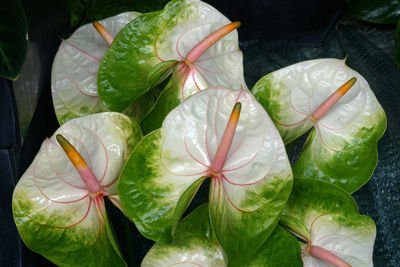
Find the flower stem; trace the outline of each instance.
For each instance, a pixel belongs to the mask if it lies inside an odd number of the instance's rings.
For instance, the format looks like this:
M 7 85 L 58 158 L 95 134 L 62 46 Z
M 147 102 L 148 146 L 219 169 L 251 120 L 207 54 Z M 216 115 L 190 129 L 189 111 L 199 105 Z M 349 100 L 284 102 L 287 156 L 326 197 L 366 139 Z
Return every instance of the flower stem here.
M 57 133 L 56 137 L 57 141 L 65 152 L 67 156 L 80 175 L 82 179 L 88 188 L 90 193 L 96 193 L 101 191 L 101 187 L 97 179 L 90 168 L 88 166 L 86 162 L 77 150 L 72 146 L 70 142 L 61 135 Z
M 353 267 L 345 261 L 330 252 L 329 251 L 317 246 L 308 245 L 308 250 L 311 256 L 315 257 L 333 265 L 336 267 Z
M 240 115 L 241 107 L 241 103 L 239 102 L 235 104 L 226 127 L 222 138 L 217 150 L 213 161 L 211 167 L 211 171 L 215 173 L 220 173 L 224 165 L 230 148 L 232 143 L 238 122 Z
M 332 94 L 315 110 L 311 116 L 312 121 L 317 121 L 323 117 L 329 110 L 331 108 L 335 105 L 337 101 L 339 101 L 341 97 L 345 95 L 355 83 L 357 78 L 353 77 L 339 88 Z
M 215 43 L 223 37 L 239 27 L 241 23 L 237 21 L 238 22 L 233 22 L 222 27 L 217 30 L 206 37 L 194 47 L 193 47 L 187 55 L 185 61 L 191 64 L 192 64 L 209 48 Z
M 99 22 L 95 21 L 91 23 L 94 27 L 106 42 L 109 46 L 111 45 L 114 39 L 114 38 L 108 30 L 102 25 Z

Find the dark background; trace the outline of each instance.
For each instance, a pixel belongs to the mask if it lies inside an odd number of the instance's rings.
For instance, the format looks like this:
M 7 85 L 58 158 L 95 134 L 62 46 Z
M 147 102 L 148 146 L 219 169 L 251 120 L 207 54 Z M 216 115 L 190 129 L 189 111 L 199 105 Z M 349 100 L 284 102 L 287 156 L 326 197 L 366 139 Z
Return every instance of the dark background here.
M 259 78 L 272 71 L 304 60 L 327 57 L 343 58 L 348 56 L 347 64 L 359 72 L 366 78 L 385 111 L 388 119 L 387 131 L 379 143 L 379 163 L 373 176 L 367 184 L 353 195 L 359 204 L 360 212 L 369 216 L 377 223 L 377 237 L 374 250 L 374 266 L 400 266 L 400 180 L 399 176 L 400 158 L 399 150 L 400 102 L 400 69 L 394 64 L 394 27 L 364 23 L 351 18 L 347 11 L 344 1 L 336 0 L 323 1 L 317 0 L 251 0 L 247 1 L 235 0 L 207 0 L 232 21 L 239 20 L 243 23 L 239 30 L 240 46 L 244 54 L 244 69 L 247 83 L 250 89 Z M 0 266 L 52 266 L 45 259 L 27 249 L 19 238 L 11 215 L 11 196 L 15 184 L 33 159 L 45 137 L 51 136 L 58 127 L 52 104 L 50 86 L 51 66 L 61 38 L 70 35 L 68 8 L 66 0 L 58 1 L 36 0 L 38 1 L 22 1 L 28 21 L 29 35 L 29 44 L 27 58 L 20 77 L 15 83 L 0 78 L 0 256 Z M 121 244 L 125 243 L 128 238 L 134 244 L 133 260 L 138 266 L 152 243 L 140 235 L 131 224 L 131 236 L 127 237 L 120 229 L 127 223 L 119 211 L 108 205 L 109 212 Z M 188 210 L 208 200 L 208 184 L 204 184 Z M 305 138 L 301 138 L 288 153 L 293 163 L 299 153 Z M 122 246 L 123 252 L 127 255 L 127 246 Z

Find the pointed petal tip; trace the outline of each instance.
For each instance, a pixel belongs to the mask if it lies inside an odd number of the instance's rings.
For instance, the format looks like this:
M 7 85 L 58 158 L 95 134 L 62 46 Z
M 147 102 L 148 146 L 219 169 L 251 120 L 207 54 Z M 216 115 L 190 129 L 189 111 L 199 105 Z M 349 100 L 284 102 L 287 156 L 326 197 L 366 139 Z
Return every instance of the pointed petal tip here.
M 232 22 L 231 25 L 234 26 L 234 30 L 235 29 L 241 26 L 241 22 L 239 21 L 234 21 L 236 22 Z

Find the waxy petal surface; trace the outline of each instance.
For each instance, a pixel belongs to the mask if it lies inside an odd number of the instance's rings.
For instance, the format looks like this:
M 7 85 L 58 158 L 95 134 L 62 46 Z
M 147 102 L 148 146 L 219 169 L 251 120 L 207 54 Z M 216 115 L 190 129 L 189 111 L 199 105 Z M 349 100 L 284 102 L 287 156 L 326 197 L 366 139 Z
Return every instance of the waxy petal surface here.
M 312 179 L 295 179 L 293 190 L 283 214 L 287 216 L 291 216 L 303 223 L 310 233 L 310 240 L 304 240 L 310 245 L 317 246 L 322 248 L 337 256 L 354 267 L 369 266 L 373 266 L 372 257 L 373 249 L 376 233 L 376 229 L 375 224 L 371 218 L 359 214 L 357 205 L 353 198 L 342 189 L 328 183 Z M 302 255 L 304 266 L 332 266 L 329 264 L 311 255 L 307 250 L 307 246 L 302 242 Z M 298 229 L 293 224 L 290 231 L 296 235 Z
M 171 112 L 164 121 L 162 128 L 146 136 L 136 148 L 124 169 L 118 188 L 122 204 L 141 232 L 149 238 L 157 240 L 168 240 L 171 236 L 174 226 L 188 204 L 203 179 L 207 177 L 212 177 L 210 192 L 210 212 L 213 228 L 218 240 L 229 256 L 240 253 L 243 260 L 255 254 L 274 229 L 281 211 L 289 195 L 292 181 L 292 174 L 283 143 L 277 131 L 262 106 L 245 90 L 230 90 L 223 88 L 209 88 L 190 97 Z M 239 101 L 242 107 L 239 120 L 230 150 L 221 173 L 215 174 L 210 173 L 210 168 L 233 107 Z M 181 198 L 190 191 L 190 197 L 185 197 L 185 203 Z
M 105 193 L 111 195 L 116 194 L 117 179 L 125 161 L 133 147 L 137 143 L 141 136 L 140 128 L 126 116 L 118 113 L 100 113 L 74 119 L 67 122 L 57 130 L 51 138 L 44 141 L 37 155 L 16 186 L 13 197 L 13 206 L 14 218 L 22 238 L 29 248 L 41 254 L 58 265 L 65 266 L 82 266 L 91 262 L 97 262 L 99 258 L 103 260 L 103 266 L 113 263 L 123 266 L 125 265 L 115 246 L 115 242 L 111 236 L 102 195 L 92 195 L 67 156 L 56 140 L 56 135 L 61 133 L 77 149 L 95 175 Z
M 100 100 L 97 91 L 97 72 L 102 58 L 109 46 L 95 29 L 92 24 L 86 24 L 77 30 L 67 39 L 62 41 L 53 63 L 52 72 L 52 94 L 53 102 L 57 118 L 61 125 L 70 119 L 95 113 L 110 111 Z M 127 12 L 99 21 L 114 37 L 128 23 L 140 15 L 140 13 L 132 12 Z M 141 109 L 154 103 L 150 97 L 144 98 L 128 108 L 123 112 L 134 118 L 141 113 Z
M 301 178 L 315 178 L 330 182 L 343 188 L 349 192 L 353 192 L 363 185 L 371 176 L 377 162 L 377 142 L 383 134 L 386 128 L 386 115 L 369 86 L 367 82 L 360 74 L 346 66 L 344 60 L 334 59 L 318 59 L 298 63 L 271 73 L 261 79 L 252 90 L 256 98 L 261 102 L 272 118 L 286 144 L 291 142 L 313 127 L 302 154 L 293 167 L 295 176 Z M 349 91 L 320 119 L 314 123 L 311 118 L 312 112 L 338 88 L 352 77 L 356 77 L 357 81 Z
M 231 22 L 213 7 L 203 2 L 196 0 L 175 0 L 168 3 L 163 10 L 145 14 L 128 24 L 121 32 L 105 55 L 100 65 L 98 86 L 101 99 L 111 110 L 122 110 L 138 97 L 150 89 L 148 75 L 158 64 L 170 60 L 183 61 L 190 50 L 199 42 L 215 30 Z M 238 47 L 238 39 L 237 32 L 233 31 L 221 39 L 204 53 L 199 59 L 184 70 L 185 78 L 181 88 L 185 91 L 183 95 L 187 95 L 191 92 L 204 89 L 203 81 L 210 86 L 223 86 L 238 89 L 242 86 L 245 87 L 242 62 L 242 54 Z M 178 99 L 183 100 L 180 95 Z

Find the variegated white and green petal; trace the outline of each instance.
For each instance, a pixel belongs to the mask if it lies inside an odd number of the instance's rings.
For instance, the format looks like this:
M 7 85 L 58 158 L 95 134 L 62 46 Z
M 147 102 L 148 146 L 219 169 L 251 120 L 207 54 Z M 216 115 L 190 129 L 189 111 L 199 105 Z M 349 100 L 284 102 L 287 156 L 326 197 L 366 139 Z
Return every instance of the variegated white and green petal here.
M 84 117 L 73 119 L 67 122 L 57 130 L 51 138 L 45 140 L 34 160 L 16 186 L 13 197 L 13 211 L 16 224 L 22 238 L 29 248 L 43 255 L 60 266 L 81 266 L 103 264 L 107 266 L 112 263 L 121 266 L 125 265 L 109 233 L 108 225 L 102 196 L 92 196 L 76 170 L 54 138 L 58 134 L 63 135 L 80 153 L 97 178 L 104 191 L 111 195 L 116 193 L 116 182 L 123 165 L 130 150 L 140 137 L 140 128 L 124 115 L 117 113 L 99 113 Z M 103 259 L 100 264 L 97 259 Z
M 52 92 L 53 102 L 57 118 L 61 124 L 72 118 L 83 116 L 94 113 L 109 111 L 101 102 L 98 96 L 97 89 L 97 72 L 101 59 L 108 48 L 107 44 L 91 24 L 86 24 L 74 32 L 70 38 L 62 41 L 53 63 L 52 74 Z M 128 23 L 141 14 L 134 12 L 127 12 L 99 21 L 114 37 Z
M 201 172 L 185 175 L 181 175 L 163 164 L 163 161 L 161 156 L 163 148 L 163 138 L 160 130 L 156 130 L 143 138 L 139 143 L 128 160 L 122 172 L 119 180 L 118 191 L 123 209 L 133 221 L 141 234 L 150 239 L 160 242 L 167 242 L 171 241 L 174 230 L 184 211 L 190 202 L 204 178 L 201 178 Z M 184 161 L 180 162 L 185 165 Z
M 175 66 L 170 79 L 164 90 L 161 93 L 152 109 L 141 122 L 141 126 L 144 133 L 145 134 L 161 127 L 163 121 L 170 111 L 181 103 L 186 98 L 208 87 L 203 79 L 194 69 L 190 69 L 185 63 L 180 62 Z
M 304 151 L 293 167 L 293 171 L 296 177 L 321 179 L 344 188 L 349 192 L 353 192 L 363 185 L 371 176 L 377 163 L 377 142 L 383 134 L 386 128 L 386 115 L 369 86 L 367 82 L 360 74 L 346 66 L 344 60 L 334 59 L 318 59 L 303 62 L 284 68 L 267 75 L 258 82 L 253 89 L 256 98 L 260 100 L 275 122 L 285 142 L 290 143 L 313 126 L 310 116 L 316 108 L 338 88 L 352 77 L 356 77 L 357 81 L 347 94 L 340 99 L 337 104 L 330 109 L 327 114 L 316 122 L 313 131 L 308 138 Z
M 196 0 L 175 0 L 168 3 L 162 11 L 145 14 L 128 24 L 119 34 L 110 48 L 105 55 L 100 66 L 98 83 L 100 96 L 103 102 L 112 110 L 122 110 L 139 96 L 155 85 L 153 79 L 147 75 L 161 63 L 172 60 L 183 61 L 188 53 L 194 46 L 208 35 L 220 27 L 231 22 L 213 7 L 203 2 Z M 227 86 L 233 88 L 245 87 L 242 62 L 242 54 L 238 47 L 238 32 L 234 31 L 221 39 L 204 53 L 198 60 L 191 65 L 188 72 L 193 73 L 196 79 L 204 80 L 211 86 Z M 185 95 L 197 90 L 196 84 L 188 81 L 188 85 L 185 86 Z
M 242 106 L 240 117 L 230 151 L 220 175 L 213 178 L 210 194 L 210 208 L 213 228 L 218 240 L 228 254 L 241 253 L 241 259 L 245 260 L 252 256 L 268 237 L 277 223 L 278 218 L 289 195 L 292 181 L 292 174 L 283 143 L 277 131 L 265 111 L 257 102 L 251 94 L 244 90 L 235 91 L 223 88 L 209 88 L 190 97 L 171 112 L 164 121 L 162 128 L 146 136 L 135 150 L 123 171 L 119 186 L 119 191 L 124 209 L 129 212 L 142 234 L 144 228 L 148 238 L 155 230 L 166 234 L 173 230 L 173 225 L 179 218 L 173 216 L 182 214 L 188 202 L 178 201 L 185 191 L 191 197 L 204 177 L 210 176 L 210 170 L 213 159 L 234 105 L 239 101 Z M 184 201 L 191 201 L 187 196 Z
M 376 229 L 374 221 L 370 217 L 354 214 L 349 215 L 331 214 L 324 214 L 314 219 L 313 223 L 310 227 L 311 239 L 311 244 L 325 249 L 339 257 L 354 267 L 362 267 L 373 266 L 372 256 L 373 254 L 373 249 L 376 233 Z M 306 245 L 303 244 L 303 256 L 304 266 L 309 267 L 319 266 L 328 267 L 331 265 L 323 261 L 312 256 L 307 252 Z
M 252 90 L 257 99 L 262 103 L 277 125 L 285 143 L 289 143 L 304 133 L 312 127 L 309 117 L 318 106 L 333 92 L 352 77 L 356 77 L 357 81 L 348 93 L 340 99 L 338 103 L 328 111 L 326 115 L 318 121 L 317 125 L 321 131 L 321 136 L 330 147 L 337 149 L 345 149 L 360 142 L 360 138 L 356 136 L 363 127 L 371 130 L 360 133 L 365 140 L 372 135 L 382 135 L 382 129 L 373 128 L 386 120 L 383 110 L 365 79 L 358 73 L 345 65 L 345 60 L 329 58 L 301 62 L 276 71 L 265 76 L 256 84 Z M 329 139 L 336 136 L 336 140 Z
M 376 231 L 375 225 L 372 219 L 366 216 L 359 214 L 357 205 L 353 198 L 344 190 L 331 184 L 312 179 L 295 179 L 293 190 L 283 214 L 292 217 L 301 222 L 308 229 L 310 236 L 310 240 L 304 240 L 310 245 L 317 246 L 329 251 L 347 262 L 353 266 L 373 266 L 372 261 L 373 246 L 375 241 Z M 310 255 L 304 244 L 302 255 L 305 266 L 331 266 L 331 265 Z M 297 229 L 294 224 L 290 225 L 285 225 L 296 235 L 303 238 L 297 234 L 301 227 Z
M 293 166 L 293 171 L 296 177 L 302 178 L 306 178 L 310 177 L 332 183 L 343 188 L 350 193 L 355 191 L 367 182 L 372 175 L 378 161 L 377 143 L 383 134 L 386 128 L 386 116 L 382 109 L 376 107 L 372 108 L 374 102 L 377 103 L 373 95 L 368 95 L 364 104 L 364 112 L 343 127 L 335 129 L 320 122 L 315 125 L 307 140 L 302 153 Z
M 255 256 L 246 266 L 253 267 L 284 267 L 282 266 L 298 267 L 303 266 L 303 262 L 301 256 L 301 250 L 300 245 L 296 238 L 288 232 L 279 226 L 277 226 L 272 233 L 268 239 L 263 245 L 260 249 Z
M 180 222 L 176 229 L 174 240 L 171 244 L 165 244 L 157 243 L 152 247 L 143 260 L 141 266 L 144 267 L 152 267 L 173 266 L 177 265 L 184 266 L 203 266 L 214 267 L 218 266 L 222 267 L 226 266 L 225 260 L 222 250 L 216 241 L 209 222 L 208 209 L 208 205 L 205 204 L 197 208 Z

